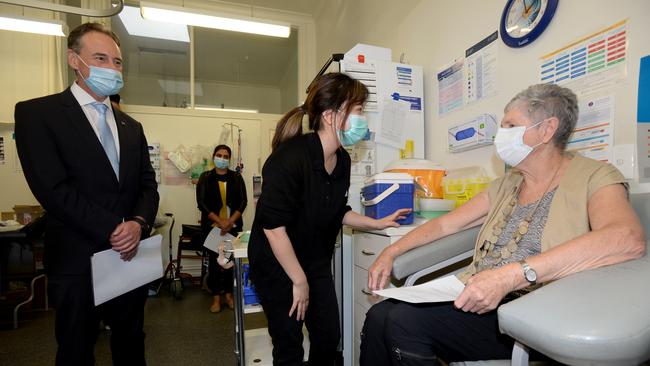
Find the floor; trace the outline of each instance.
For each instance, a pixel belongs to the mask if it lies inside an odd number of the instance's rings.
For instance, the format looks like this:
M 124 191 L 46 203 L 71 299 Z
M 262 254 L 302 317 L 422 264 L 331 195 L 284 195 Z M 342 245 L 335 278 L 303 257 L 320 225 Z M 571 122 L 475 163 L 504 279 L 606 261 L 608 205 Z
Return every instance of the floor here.
M 213 314 L 208 311 L 213 296 L 195 286 L 185 291 L 182 299 L 175 300 L 165 292 L 148 299 L 145 310 L 146 358 L 149 365 L 235 365 L 234 344 L 234 313 L 224 304 L 220 313 Z M 18 329 L 0 330 L 0 365 L 31 366 L 53 364 L 56 351 L 56 343 L 54 337 L 54 311 L 29 313 L 24 318 L 30 318 L 21 322 Z M 96 366 L 112 365 L 107 332 L 102 331 L 95 349 Z M 246 329 L 264 326 L 263 315 L 256 317 L 254 313 L 252 317 L 246 316 Z

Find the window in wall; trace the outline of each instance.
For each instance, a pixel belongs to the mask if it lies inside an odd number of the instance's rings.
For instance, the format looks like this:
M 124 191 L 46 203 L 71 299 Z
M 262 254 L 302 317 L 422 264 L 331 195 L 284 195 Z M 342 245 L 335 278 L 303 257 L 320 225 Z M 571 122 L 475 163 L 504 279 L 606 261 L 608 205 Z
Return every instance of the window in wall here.
M 128 104 L 171 107 L 187 108 L 190 104 L 190 47 L 188 27 L 182 26 L 185 35 L 178 38 L 184 40 L 174 40 L 155 38 L 148 34 L 144 35 L 134 35 L 130 27 L 128 32 L 124 21 L 118 16 L 111 17 L 112 30 L 120 37 L 122 55 L 124 63 L 123 74 L 125 85 L 120 93 L 123 103 Z M 123 13 L 134 10 L 139 17 L 139 8 L 131 7 L 125 7 Z M 201 89 L 197 86 L 196 93 L 202 93 Z
M 195 83 L 196 87 L 195 104 L 197 108 L 219 108 L 257 111 L 261 113 L 282 113 L 298 104 L 297 83 L 298 71 L 297 30 L 293 28 L 289 38 L 280 38 L 202 28 L 194 28 L 195 64 Z

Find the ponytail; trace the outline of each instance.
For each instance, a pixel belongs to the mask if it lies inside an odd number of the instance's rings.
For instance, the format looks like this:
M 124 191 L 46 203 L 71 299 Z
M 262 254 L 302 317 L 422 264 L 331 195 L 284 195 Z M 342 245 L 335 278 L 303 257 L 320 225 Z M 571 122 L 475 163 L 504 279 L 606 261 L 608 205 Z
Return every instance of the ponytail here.
M 293 138 L 302 135 L 303 131 L 302 126 L 302 120 L 305 113 L 304 107 L 295 107 L 284 115 L 277 124 L 274 136 L 271 145 L 272 151 L 275 151 L 280 144 Z

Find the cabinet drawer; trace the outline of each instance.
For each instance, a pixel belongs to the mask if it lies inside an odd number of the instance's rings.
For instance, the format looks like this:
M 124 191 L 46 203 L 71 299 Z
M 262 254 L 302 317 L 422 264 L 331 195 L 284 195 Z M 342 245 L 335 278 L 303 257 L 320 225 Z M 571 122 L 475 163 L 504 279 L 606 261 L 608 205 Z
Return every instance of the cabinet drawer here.
M 383 297 L 375 296 L 367 289 L 367 276 L 368 272 L 364 269 L 354 265 L 353 299 L 354 297 L 356 304 L 361 305 L 366 311 L 373 305 L 383 299 Z M 365 310 L 364 313 L 365 316 Z
M 360 232 L 354 234 L 354 263 L 355 265 L 367 270 L 379 255 L 384 248 L 390 245 L 390 238 L 384 236 Z

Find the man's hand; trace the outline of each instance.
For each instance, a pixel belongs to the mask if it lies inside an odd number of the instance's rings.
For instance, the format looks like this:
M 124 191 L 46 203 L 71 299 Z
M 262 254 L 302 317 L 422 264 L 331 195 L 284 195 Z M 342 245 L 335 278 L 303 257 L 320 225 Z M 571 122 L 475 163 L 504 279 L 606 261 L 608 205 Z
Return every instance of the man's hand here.
M 137 251 L 137 247 L 140 241 L 141 233 L 141 228 L 140 224 L 134 221 L 127 221 L 118 225 L 111 235 L 110 238 L 110 242 L 112 249 L 120 253 L 123 260 L 131 260 Z

